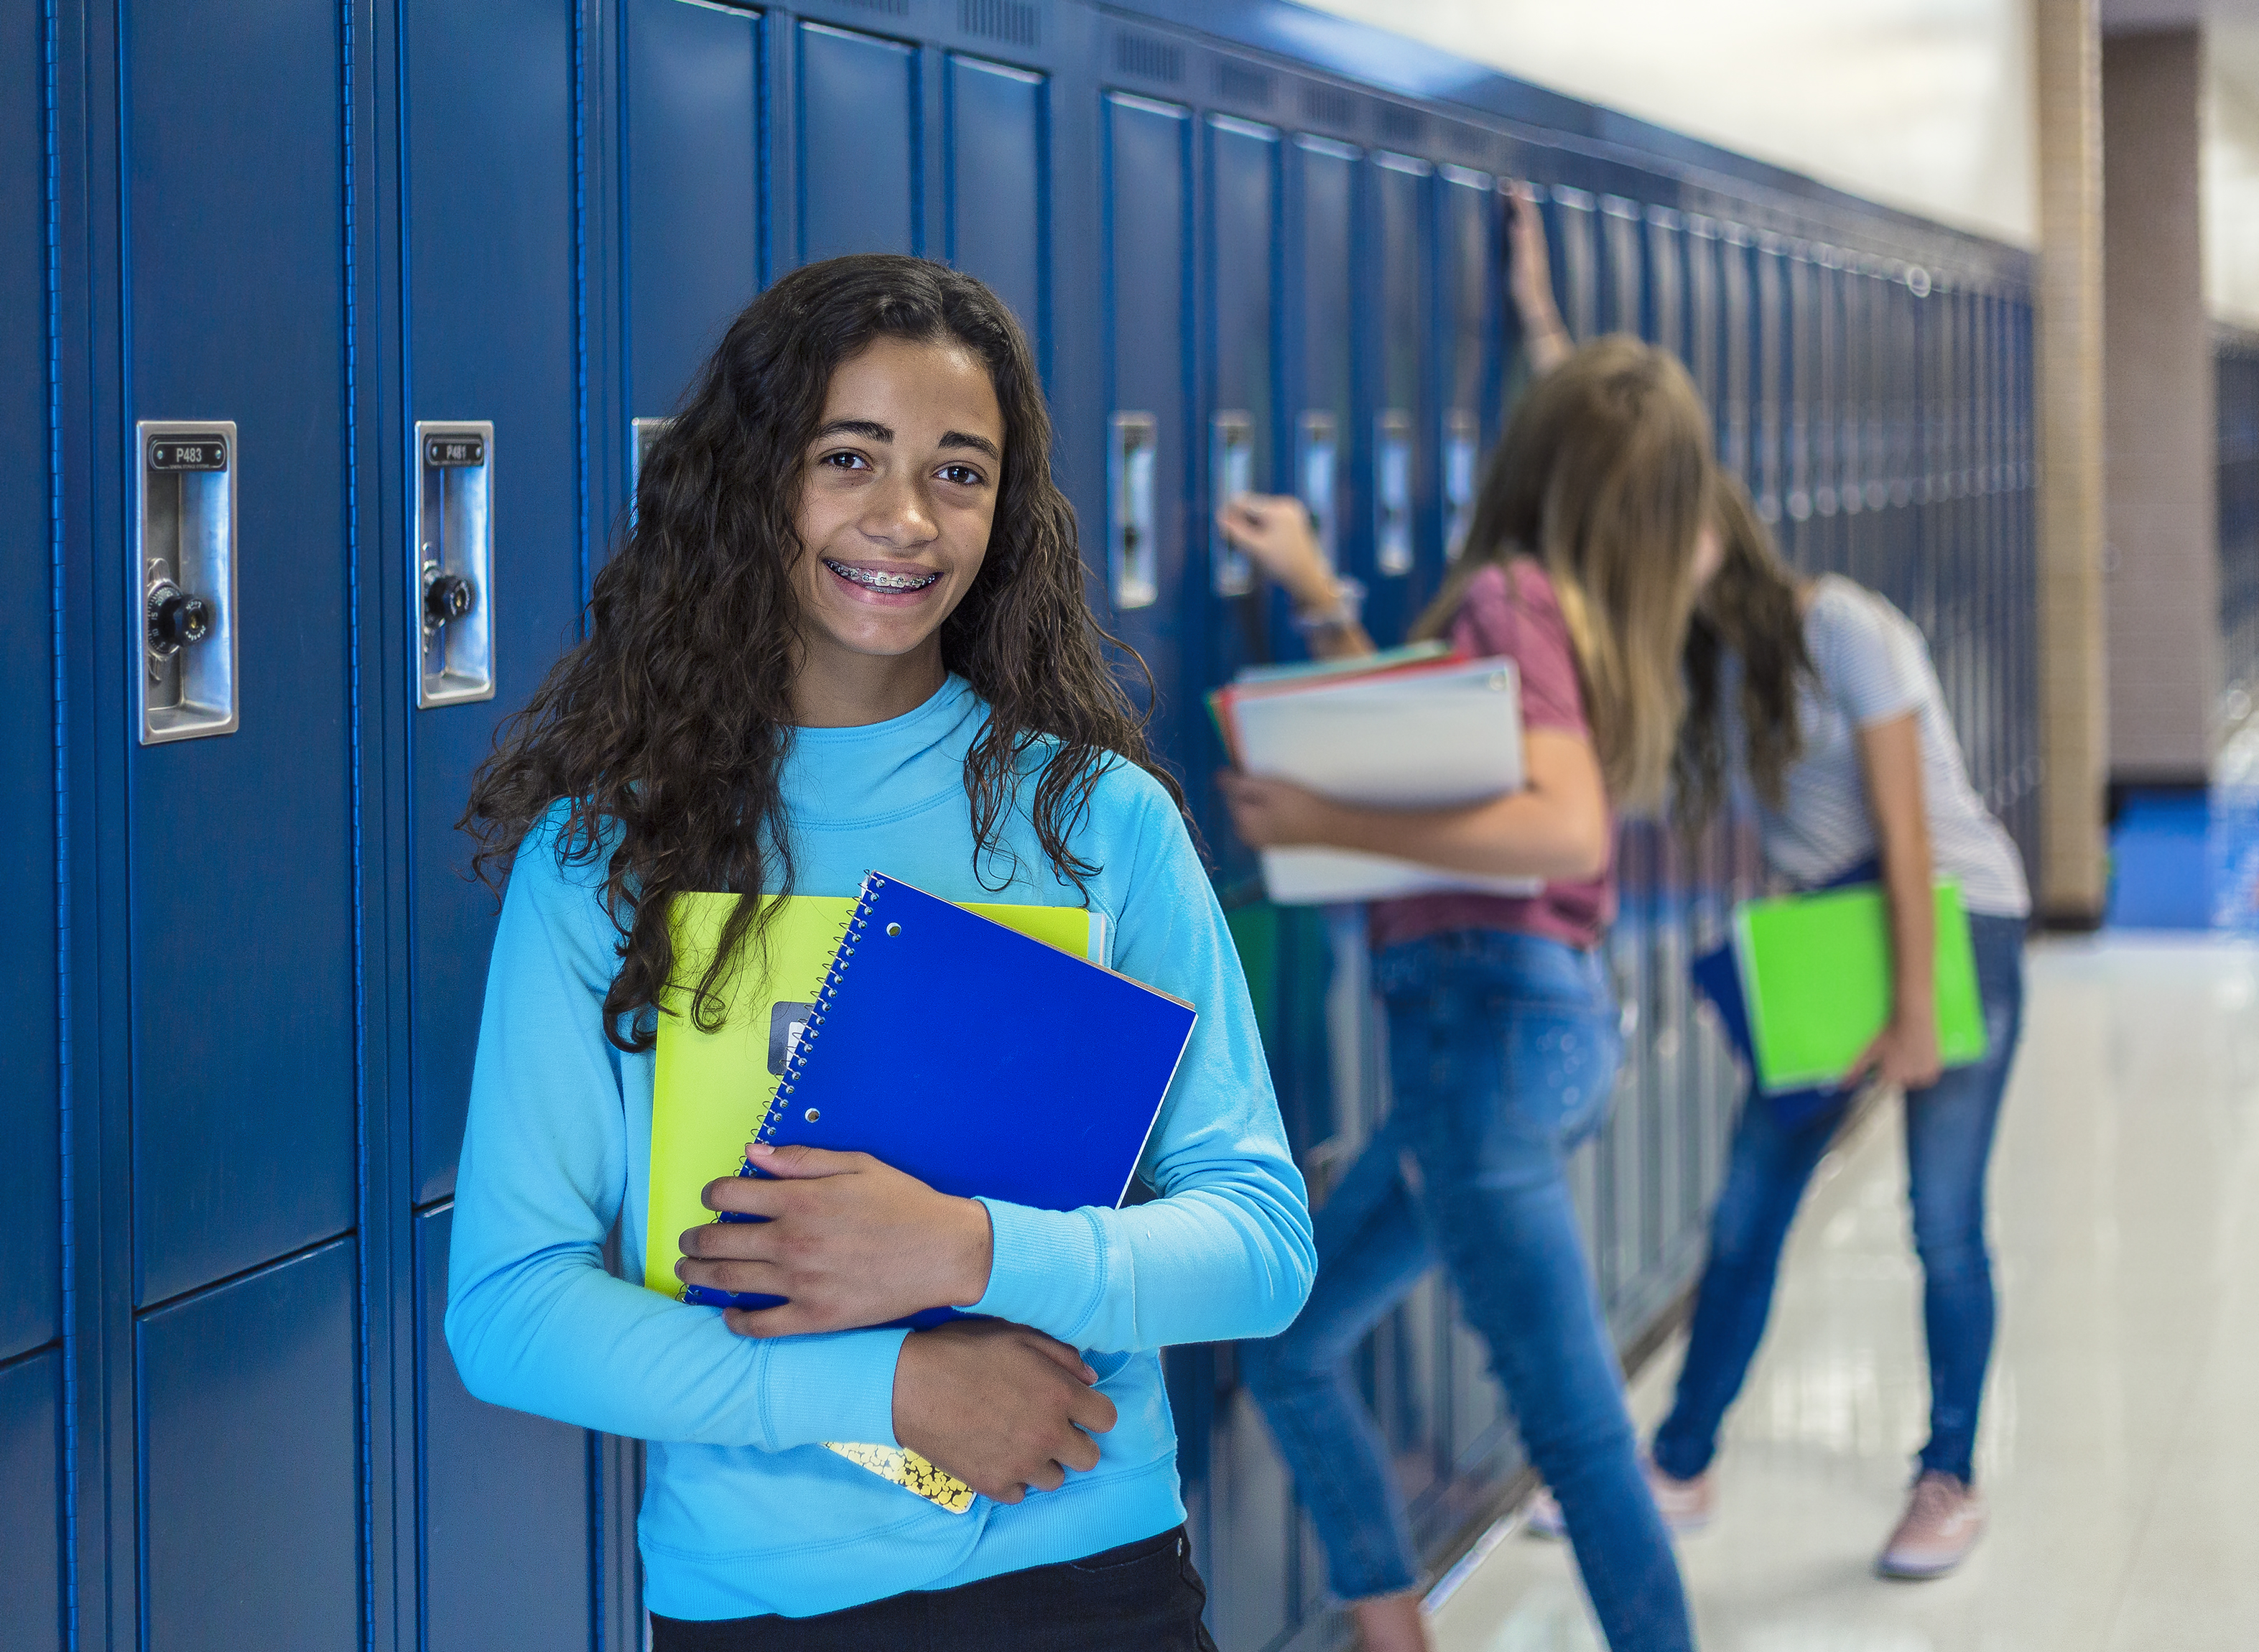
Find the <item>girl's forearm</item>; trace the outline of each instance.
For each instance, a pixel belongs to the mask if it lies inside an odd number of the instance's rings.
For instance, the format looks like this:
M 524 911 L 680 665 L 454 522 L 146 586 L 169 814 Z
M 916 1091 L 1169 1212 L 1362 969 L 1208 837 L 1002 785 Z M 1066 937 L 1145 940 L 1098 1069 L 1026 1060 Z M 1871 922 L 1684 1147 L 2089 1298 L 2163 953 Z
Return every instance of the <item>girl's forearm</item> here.
M 1479 876 L 1571 881 L 1598 877 L 1606 870 L 1610 846 L 1605 812 L 1587 809 L 1539 792 L 1525 791 L 1477 804 L 1443 808 L 1396 810 L 1334 804 L 1328 807 L 1326 840 L 1331 846 L 1395 858 Z
M 1915 830 L 1908 840 L 1885 848 L 1884 879 L 1892 949 L 1894 1009 L 1933 1003 L 1935 981 L 1935 924 L 1933 866 L 1926 831 Z

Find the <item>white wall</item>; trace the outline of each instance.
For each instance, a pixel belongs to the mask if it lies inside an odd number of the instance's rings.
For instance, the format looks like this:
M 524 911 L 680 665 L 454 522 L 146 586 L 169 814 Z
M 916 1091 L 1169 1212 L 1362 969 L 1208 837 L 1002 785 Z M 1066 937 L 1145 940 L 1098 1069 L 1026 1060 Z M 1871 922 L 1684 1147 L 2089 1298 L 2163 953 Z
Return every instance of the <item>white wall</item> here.
M 1521 77 L 1802 171 L 1857 193 L 2023 245 L 2036 242 L 2037 211 L 2029 0 L 1309 0 L 1322 9 L 1398 31 Z
M 2213 317 L 2259 328 L 2259 23 L 2214 21 L 2206 30 L 2206 88 L 2202 167 L 2206 303 Z

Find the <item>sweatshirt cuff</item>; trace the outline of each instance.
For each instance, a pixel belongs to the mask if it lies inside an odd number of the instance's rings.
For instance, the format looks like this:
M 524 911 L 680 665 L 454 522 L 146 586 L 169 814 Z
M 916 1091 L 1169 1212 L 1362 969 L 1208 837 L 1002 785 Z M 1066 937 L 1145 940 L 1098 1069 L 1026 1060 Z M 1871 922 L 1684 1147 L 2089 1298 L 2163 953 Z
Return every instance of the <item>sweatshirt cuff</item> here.
M 992 1264 L 987 1290 L 967 1312 L 1025 1325 L 1075 1346 L 1103 1293 L 1102 1260 L 1096 1226 L 1085 1213 L 1044 1210 L 984 1198 L 992 1225 Z
M 767 1449 L 773 1451 L 830 1442 L 894 1446 L 894 1390 L 896 1366 L 906 1329 L 879 1328 L 786 1337 L 762 1344 L 766 1359 L 758 1378 Z

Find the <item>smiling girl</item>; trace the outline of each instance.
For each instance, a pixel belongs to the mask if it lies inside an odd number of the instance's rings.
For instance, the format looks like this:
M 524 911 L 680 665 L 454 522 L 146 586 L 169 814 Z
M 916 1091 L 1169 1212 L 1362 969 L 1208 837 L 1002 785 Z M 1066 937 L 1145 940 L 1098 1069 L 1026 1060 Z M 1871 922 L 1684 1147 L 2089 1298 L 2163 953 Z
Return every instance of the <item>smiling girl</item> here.
M 467 815 L 485 868 L 506 876 L 457 1193 L 445 1331 L 467 1385 L 482 1399 L 652 1442 L 640 1536 L 656 1648 L 1201 1648 L 1203 1591 L 1189 1564 L 1158 1348 L 1271 1333 L 1293 1319 L 1315 1265 L 1302 1185 L 1288 1154 L 1243 976 L 1169 778 L 1151 757 L 1087 605 L 1072 513 L 1050 477 L 1050 427 L 1027 341 L 1001 302 L 973 279 L 909 258 L 862 255 L 802 268 L 757 299 L 733 324 L 642 472 L 635 526 L 596 581 L 587 628 L 481 770 Z M 1201 1016 L 1138 1171 L 1158 1197 L 1136 1208 L 1059 1213 L 945 1196 L 866 1156 L 783 1149 L 759 1160 L 773 1178 L 710 1185 L 709 1207 L 770 1220 L 695 1228 L 683 1236 L 685 1282 L 790 1299 L 762 1313 L 692 1307 L 640 1286 L 658 1001 L 677 976 L 666 918 L 678 893 L 738 891 L 721 958 L 683 987 L 711 993 L 731 952 L 762 968 L 762 893 L 852 896 L 873 867 L 953 900 L 1088 906 L 1109 920 L 1116 968 L 1194 1004 Z M 909 1448 L 980 1492 L 970 1514 L 951 1515 L 822 1448 L 836 1439 Z M 985 1316 L 909 1335 L 887 1322 L 943 1304 Z

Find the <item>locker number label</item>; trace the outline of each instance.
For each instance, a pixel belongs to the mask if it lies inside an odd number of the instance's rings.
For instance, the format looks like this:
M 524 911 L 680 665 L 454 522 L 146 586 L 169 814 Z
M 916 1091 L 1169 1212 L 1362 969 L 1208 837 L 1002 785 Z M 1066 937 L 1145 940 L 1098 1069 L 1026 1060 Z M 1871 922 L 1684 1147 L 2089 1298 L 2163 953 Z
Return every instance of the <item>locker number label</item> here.
M 158 438 L 150 443 L 148 452 L 149 469 L 159 472 L 224 472 L 228 466 L 226 439 L 217 434 L 204 437 Z
M 485 439 L 477 436 L 450 436 L 446 437 L 428 437 L 425 441 L 424 458 L 426 465 L 441 467 L 481 466 L 486 461 Z

